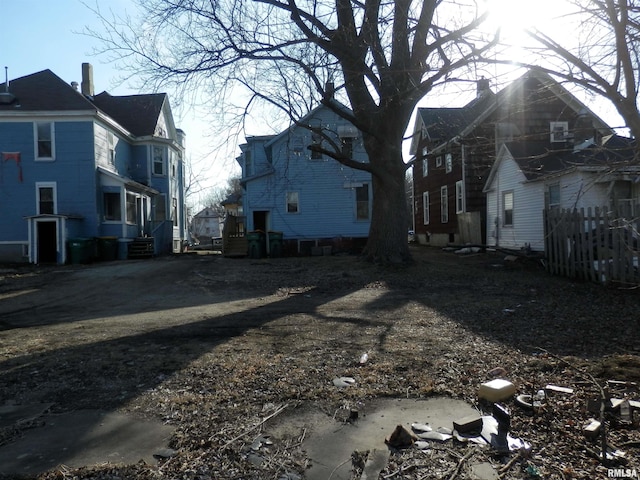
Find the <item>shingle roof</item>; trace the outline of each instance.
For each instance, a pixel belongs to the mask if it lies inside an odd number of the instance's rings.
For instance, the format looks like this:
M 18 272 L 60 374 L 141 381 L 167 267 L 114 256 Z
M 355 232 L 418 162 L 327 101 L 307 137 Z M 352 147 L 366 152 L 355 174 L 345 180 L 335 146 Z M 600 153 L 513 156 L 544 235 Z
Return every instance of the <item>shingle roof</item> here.
M 96 110 L 95 106 L 79 92 L 48 69 L 13 80 L 9 84 L 9 92 L 17 98 L 9 105 L 0 104 L 0 111 L 12 110 L 29 111 L 61 111 Z M 4 93 L 4 84 L 0 87 Z
M 165 93 L 122 96 L 113 96 L 106 92 L 102 92 L 94 97 L 93 101 L 95 105 L 125 128 L 135 136 L 142 136 L 153 135 L 166 97 Z
M 15 79 L 9 83 L 9 92 L 16 98 L 9 104 L 0 103 L 0 111 L 80 111 L 84 110 L 93 112 L 100 110 L 109 116 L 135 136 L 142 136 L 153 135 L 166 97 L 165 93 L 122 96 L 113 96 L 106 92 L 102 92 L 91 99 L 86 97 L 48 69 L 39 72 Z M 1 84 L 0 89 L 4 93 L 4 84 Z
M 511 142 L 505 144 L 521 171 L 529 181 L 534 180 L 575 167 L 586 166 L 606 166 L 613 167 L 614 165 L 627 164 L 634 158 L 635 150 L 631 139 L 613 135 L 605 140 L 601 145 L 593 144 L 586 148 L 579 150 L 549 150 L 549 144 L 533 142 Z

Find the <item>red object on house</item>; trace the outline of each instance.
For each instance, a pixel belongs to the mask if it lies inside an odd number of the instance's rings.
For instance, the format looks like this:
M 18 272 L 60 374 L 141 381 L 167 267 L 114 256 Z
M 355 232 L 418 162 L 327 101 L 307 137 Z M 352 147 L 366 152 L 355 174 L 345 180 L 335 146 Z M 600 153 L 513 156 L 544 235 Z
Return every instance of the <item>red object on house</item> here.
M 20 152 L 2 152 L 3 163 L 4 162 L 11 160 L 15 161 L 18 168 L 18 178 L 20 183 L 24 182 L 23 181 L 23 177 L 21 163 L 21 156 Z

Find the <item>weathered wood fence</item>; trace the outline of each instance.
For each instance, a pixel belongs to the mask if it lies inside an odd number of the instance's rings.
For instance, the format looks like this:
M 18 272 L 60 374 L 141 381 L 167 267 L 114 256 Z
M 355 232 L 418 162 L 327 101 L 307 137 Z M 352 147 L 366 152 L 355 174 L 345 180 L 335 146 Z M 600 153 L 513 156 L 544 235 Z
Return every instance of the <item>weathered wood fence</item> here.
M 602 208 L 572 210 L 564 209 L 553 209 L 544 211 L 546 268 L 552 274 L 606 283 L 613 282 L 636 286 L 640 284 L 640 217 L 631 215 L 631 211 L 614 211 Z

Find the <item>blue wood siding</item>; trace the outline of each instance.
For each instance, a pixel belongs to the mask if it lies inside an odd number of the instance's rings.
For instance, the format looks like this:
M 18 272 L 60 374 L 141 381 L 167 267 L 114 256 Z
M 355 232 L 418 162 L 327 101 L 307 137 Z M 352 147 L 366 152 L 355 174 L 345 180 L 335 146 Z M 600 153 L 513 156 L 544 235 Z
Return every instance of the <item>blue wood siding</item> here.
M 295 127 L 269 141 L 247 139 L 248 143 L 242 149 L 252 149 L 254 168 L 253 174 L 248 177 L 245 186 L 244 204 L 248 230 L 255 229 L 253 214 L 257 212 L 267 212 L 268 229 L 283 232 L 285 239 L 314 239 L 340 237 L 367 237 L 371 219 L 361 220 L 356 218 L 356 187 L 365 184 L 369 185 L 369 212 L 371 207 L 371 175 L 367 172 L 346 167 L 326 155 L 321 159 L 311 159 L 311 154 L 307 147 L 311 142 L 311 132 L 303 127 Z M 349 124 L 328 109 L 320 107 L 308 117 L 334 131 Z M 368 162 L 360 134 L 355 140 L 352 158 L 362 162 Z M 299 210 L 295 213 L 288 213 L 286 204 L 287 192 L 298 192 Z

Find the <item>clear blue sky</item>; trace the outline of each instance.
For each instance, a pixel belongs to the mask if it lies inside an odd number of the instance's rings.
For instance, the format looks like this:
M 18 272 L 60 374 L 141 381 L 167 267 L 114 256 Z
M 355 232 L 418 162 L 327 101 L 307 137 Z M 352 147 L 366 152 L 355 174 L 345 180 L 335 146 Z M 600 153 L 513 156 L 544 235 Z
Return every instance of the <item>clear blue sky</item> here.
M 2 25 L 0 29 L 0 62 L 2 82 L 4 82 L 4 66 L 9 68 L 9 79 L 16 78 L 46 69 L 50 69 L 65 81 L 81 81 L 81 63 L 86 62 L 92 63 L 94 68 L 94 78 L 96 93 L 106 90 L 113 94 L 142 93 L 123 86 L 114 89 L 118 74 L 113 65 L 104 63 L 106 59 L 95 57 L 92 50 L 100 45 L 97 40 L 82 34 L 87 26 L 101 30 L 101 24 L 93 12 L 78 0 L 0 0 L 2 16 Z M 100 10 L 108 14 L 109 8 L 115 12 L 136 11 L 131 0 L 100 0 Z M 95 7 L 91 0 L 87 0 L 85 4 Z
M 81 66 L 84 61 L 93 64 L 94 88 L 96 93 L 107 91 L 114 95 L 149 93 L 136 90 L 131 82 L 122 84 L 118 70 L 103 56 L 95 56 L 94 49 L 100 47 L 100 41 L 82 33 L 88 28 L 102 32 L 103 25 L 91 9 L 96 9 L 96 0 L 38 0 L 0 0 L 0 9 L 2 20 L 0 27 L 0 83 L 4 83 L 6 65 L 10 80 L 48 69 L 68 83 L 74 81 L 81 82 Z M 233 158 L 216 159 L 213 155 L 203 132 L 207 129 L 206 117 L 189 115 L 180 118 L 174 109 L 175 124 L 187 133 L 187 159 L 191 160 L 192 167 L 205 197 L 207 190 L 218 184 L 224 185 L 234 163 Z M 109 19 L 112 11 L 118 16 L 136 15 L 136 4 L 131 0 L 98 0 L 99 10 Z M 198 203 L 200 198 L 193 198 L 194 203 Z

